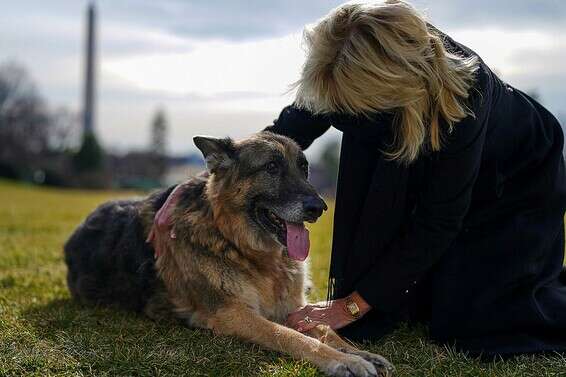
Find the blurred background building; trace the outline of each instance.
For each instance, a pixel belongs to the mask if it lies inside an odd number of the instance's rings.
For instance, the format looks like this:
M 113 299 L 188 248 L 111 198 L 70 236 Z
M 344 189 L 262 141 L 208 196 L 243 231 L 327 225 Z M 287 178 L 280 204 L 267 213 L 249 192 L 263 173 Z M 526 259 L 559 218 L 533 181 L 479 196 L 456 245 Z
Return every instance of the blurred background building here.
M 151 188 L 180 181 L 203 168 L 202 160 L 192 144 L 194 134 L 242 137 L 266 127 L 293 98 L 287 89 L 298 77 L 304 57 L 301 41 L 301 29 L 342 2 L 338 0 L 281 0 L 261 1 L 223 0 L 207 2 L 184 0 L 99 0 L 95 3 L 75 0 L 22 0 L 3 4 L 0 23 L 0 177 L 61 186 Z M 535 96 L 565 124 L 566 116 L 566 2 L 562 0 L 477 0 L 472 5 L 467 0 L 415 0 L 412 4 L 425 12 L 433 24 L 476 51 L 505 81 Z M 312 179 L 324 192 L 333 193 L 339 157 L 340 133 L 331 130 L 313 145 L 307 153 L 312 163 Z

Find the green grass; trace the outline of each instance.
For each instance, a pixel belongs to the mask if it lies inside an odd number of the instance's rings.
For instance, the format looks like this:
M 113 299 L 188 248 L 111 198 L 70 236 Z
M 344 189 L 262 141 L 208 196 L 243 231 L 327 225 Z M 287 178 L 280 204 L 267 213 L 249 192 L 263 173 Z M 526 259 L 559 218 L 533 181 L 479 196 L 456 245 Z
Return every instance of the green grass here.
M 99 203 L 112 198 L 129 196 L 129 193 L 79 191 L 42 189 L 0 181 L 0 376 L 24 375 L 99 376 L 313 376 L 320 375 L 310 363 L 294 361 L 280 354 L 264 351 L 254 345 L 243 343 L 233 338 L 213 335 L 207 331 L 187 329 L 174 323 L 157 323 L 135 314 L 102 308 L 83 307 L 70 300 L 65 281 L 66 270 L 62 258 L 62 244 L 76 225 Z M 559 356 L 525 356 L 506 361 L 482 363 L 446 348 L 432 345 L 426 341 L 426 329 L 409 329 L 405 327 L 377 343 L 362 345 L 367 349 L 383 354 L 396 365 L 399 376 L 566 376 L 566 358 Z M 330 245 L 331 213 L 327 213 L 322 220 L 311 228 L 313 249 L 312 276 L 318 288 L 313 299 L 324 296 Z

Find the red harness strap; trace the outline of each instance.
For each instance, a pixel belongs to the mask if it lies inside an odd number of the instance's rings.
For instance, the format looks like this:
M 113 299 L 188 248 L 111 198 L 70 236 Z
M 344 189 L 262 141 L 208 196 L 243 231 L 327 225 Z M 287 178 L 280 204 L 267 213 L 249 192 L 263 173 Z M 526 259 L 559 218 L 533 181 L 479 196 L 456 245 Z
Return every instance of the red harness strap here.
M 163 205 L 157 212 L 155 215 L 153 223 L 148 236 L 146 242 L 151 243 L 154 248 L 155 258 L 157 258 L 165 252 L 168 247 L 170 240 L 177 238 L 173 228 L 172 216 L 182 193 L 185 188 L 186 183 L 177 185 L 173 191 L 172 191 Z

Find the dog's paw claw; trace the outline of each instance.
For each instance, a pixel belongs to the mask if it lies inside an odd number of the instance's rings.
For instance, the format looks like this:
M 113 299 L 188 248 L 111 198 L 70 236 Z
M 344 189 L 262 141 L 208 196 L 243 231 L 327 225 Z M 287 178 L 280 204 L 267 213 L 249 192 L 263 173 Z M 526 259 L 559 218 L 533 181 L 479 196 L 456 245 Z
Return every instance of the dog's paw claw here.
M 334 361 L 327 367 L 325 371 L 328 376 L 337 377 L 378 377 L 378 373 L 372 363 L 365 360 L 361 357 L 356 355 L 345 355 L 344 359 Z
M 345 351 L 344 349 L 343 353 L 344 352 L 351 354 L 356 355 L 371 363 L 375 368 L 379 377 L 390 377 L 394 375 L 395 369 L 393 365 L 386 359 L 382 356 L 365 351 L 360 350 L 354 351 Z

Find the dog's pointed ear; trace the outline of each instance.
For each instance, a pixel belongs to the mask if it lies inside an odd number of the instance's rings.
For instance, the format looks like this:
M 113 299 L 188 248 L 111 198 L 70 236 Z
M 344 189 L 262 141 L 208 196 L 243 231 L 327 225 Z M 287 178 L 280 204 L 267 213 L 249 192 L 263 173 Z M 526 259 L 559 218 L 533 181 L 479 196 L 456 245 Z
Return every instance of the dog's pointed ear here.
M 236 149 L 233 140 L 229 138 L 223 138 L 223 139 L 206 136 L 195 136 L 193 139 L 194 144 L 202 153 L 205 159 L 207 168 L 212 174 L 222 170 L 228 169 L 236 156 Z

